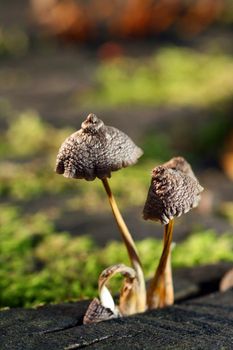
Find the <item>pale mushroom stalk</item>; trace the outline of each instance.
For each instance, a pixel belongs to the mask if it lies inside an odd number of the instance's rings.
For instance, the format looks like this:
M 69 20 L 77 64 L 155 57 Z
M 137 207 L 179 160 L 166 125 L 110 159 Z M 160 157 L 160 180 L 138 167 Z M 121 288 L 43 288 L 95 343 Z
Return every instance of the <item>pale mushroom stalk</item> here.
M 137 249 L 130 233 L 120 212 L 116 202 L 109 185 L 107 178 L 103 178 L 102 181 L 103 185 L 108 196 L 110 205 L 115 219 L 119 229 L 121 233 L 122 238 L 126 246 L 131 263 L 136 272 L 137 277 L 138 281 L 138 285 L 139 291 L 138 289 L 137 312 L 141 312 L 145 311 L 146 307 L 146 292 L 145 285 L 144 276 L 140 259 L 137 252 Z
M 147 294 L 147 302 L 149 308 L 155 308 L 173 304 L 174 300 L 174 294 L 172 278 L 171 267 L 171 245 L 172 241 L 173 233 L 174 220 L 170 220 L 168 224 L 165 225 L 164 234 L 164 242 L 163 251 L 155 274 L 149 286 Z
M 173 305 L 174 303 L 174 292 L 173 281 L 172 270 L 171 259 L 171 255 L 173 247 L 173 244 L 171 244 L 166 266 L 165 271 L 165 278 L 164 276 L 165 284 L 165 288 L 166 292 L 165 299 L 165 305 Z

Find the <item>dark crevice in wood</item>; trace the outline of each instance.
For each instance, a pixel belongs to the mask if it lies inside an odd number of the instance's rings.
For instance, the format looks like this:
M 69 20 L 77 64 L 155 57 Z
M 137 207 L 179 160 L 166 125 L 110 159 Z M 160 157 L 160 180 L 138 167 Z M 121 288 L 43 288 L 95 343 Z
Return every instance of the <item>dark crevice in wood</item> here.
M 82 325 L 82 322 L 81 324 L 79 320 L 78 322 L 70 326 L 63 327 L 59 328 L 56 328 L 49 330 L 44 331 L 36 332 L 29 333 L 29 335 L 38 335 L 49 334 L 56 333 L 70 329 L 74 328 L 78 326 Z
M 95 344 L 110 338 L 113 336 L 111 335 L 106 335 L 108 336 L 104 336 L 97 339 L 92 340 L 92 341 L 80 344 L 74 344 L 64 348 L 64 350 L 74 350 L 87 347 L 88 346 Z

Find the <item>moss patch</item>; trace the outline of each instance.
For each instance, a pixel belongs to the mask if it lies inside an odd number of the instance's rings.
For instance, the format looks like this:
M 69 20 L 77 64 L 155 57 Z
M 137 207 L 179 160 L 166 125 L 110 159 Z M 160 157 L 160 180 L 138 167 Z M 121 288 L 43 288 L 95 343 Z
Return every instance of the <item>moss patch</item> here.
M 119 262 L 129 264 L 125 248 L 121 242 L 110 242 L 103 248 L 97 247 L 90 238 L 85 236 L 77 237 L 71 237 L 68 232 L 57 232 L 51 223 L 45 215 L 39 214 L 21 217 L 20 212 L 16 207 L 1 206 L 0 225 L 0 234 L 1 238 L 0 253 L 1 268 L 0 273 L 0 307 L 9 306 L 13 307 L 20 306 L 29 306 L 51 302 L 60 302 L 65 300 L 80 299 L 96 296 L 97 290 L 97 281 L 99 273 L 108 266 Z M 233 261 L 233 236 L 228 234 L 217 236 L 214 231 L 200 231 L 194 233 L 184 242 L 176 246 L 173 252 L 173 267 L 197 265 L 222 261 Z M 146 278 L 152 276 L 160 255 L 162 247 L 162 242 L 154 239 L 146 239 L 136 243 L 143 262 Z M 112 287 L 116 293 L 119 281 L 112 282 Z

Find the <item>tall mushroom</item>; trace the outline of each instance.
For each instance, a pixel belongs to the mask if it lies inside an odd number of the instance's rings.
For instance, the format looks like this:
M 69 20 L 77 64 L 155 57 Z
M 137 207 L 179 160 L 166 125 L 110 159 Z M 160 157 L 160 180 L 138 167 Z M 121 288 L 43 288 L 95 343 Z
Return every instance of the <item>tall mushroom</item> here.
M 104 125 L 103 121 L 99 119 L 93 114 L 89 114 L 85 121 L 81 125 L 81 129 L 77 131 L 68 137 L 61 146 L 57 156 L 56 168 L 56 172 L 63 175 L 68 178 L 83 179 L 91 181 L 97 178 L 101 179 L 109 200 L 110 205 L 128 252 L 132 265 L 136 272 L 139 286 L 137 305 L 137 311 L 140 312 L 144 311 L 146 307 L 146 297 L 144 277 L 141 264 L 135 244 L 118 208 L 115 200 L 110 188 L 108 180 L 111 176 L 111 172 L 136 163 L 138 159 L 143 153 L 126 134 L 113 127 Z
M 195 176 L 188 162 L 183 157 L 175 157 L 162 165 L 154 168 L 152 172 L 152 179 L 147 198 L 143 212 L 143 216 L 146 221 L 148 219 L 160 222 L 165 225 L 164 234 L 163 250 L 158 267 L 149 287 L 147 295 L 148 308 L 162 307 L 173 303 L 174 298 L 170 260 L 172 236 L 173 234 L 174 217 L 178 217 L 187 212 L 198 205 L 200 198 L 200 194 L 203 190 Z

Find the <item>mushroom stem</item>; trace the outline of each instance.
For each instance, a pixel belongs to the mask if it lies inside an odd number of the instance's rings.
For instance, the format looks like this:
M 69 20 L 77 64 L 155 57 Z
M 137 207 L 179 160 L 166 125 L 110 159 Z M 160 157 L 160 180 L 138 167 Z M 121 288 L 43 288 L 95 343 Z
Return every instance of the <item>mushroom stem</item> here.
M 118 208 L 117 204 L 110 188 L 107 178 L 103 178 L 102 181 L 103 185 L 108 196 L 109 202 L 114 216 L 119 229 L 121 233 L 122 238 L 126 246 L 128 253 L 132 266 L 135 270 L 138 281 L 138 290 L 137 311 L 142 312 L 146 310 L 146 292 L 144 276 L 142 268 L 141 262 L 138 255 L 136 246 L 130 233 Z
M 164 274 L 165 288 L 165 305 L 173 305 L 174 303 L 174 291 L 172 274 L 171 257 L 172 246 L 170 249 Z
M 173 232 L 174 221 L 173 219 L 165 226 L 164 235 L 164 242 L 163 251 L 155 274 L 148 289 L 147 296 L 147 301 L 149 310 L 150 309 L 161 307 L 172 304 L 174 300 L 173 284 L 172 280 L 171 265 L 171 247 Z

